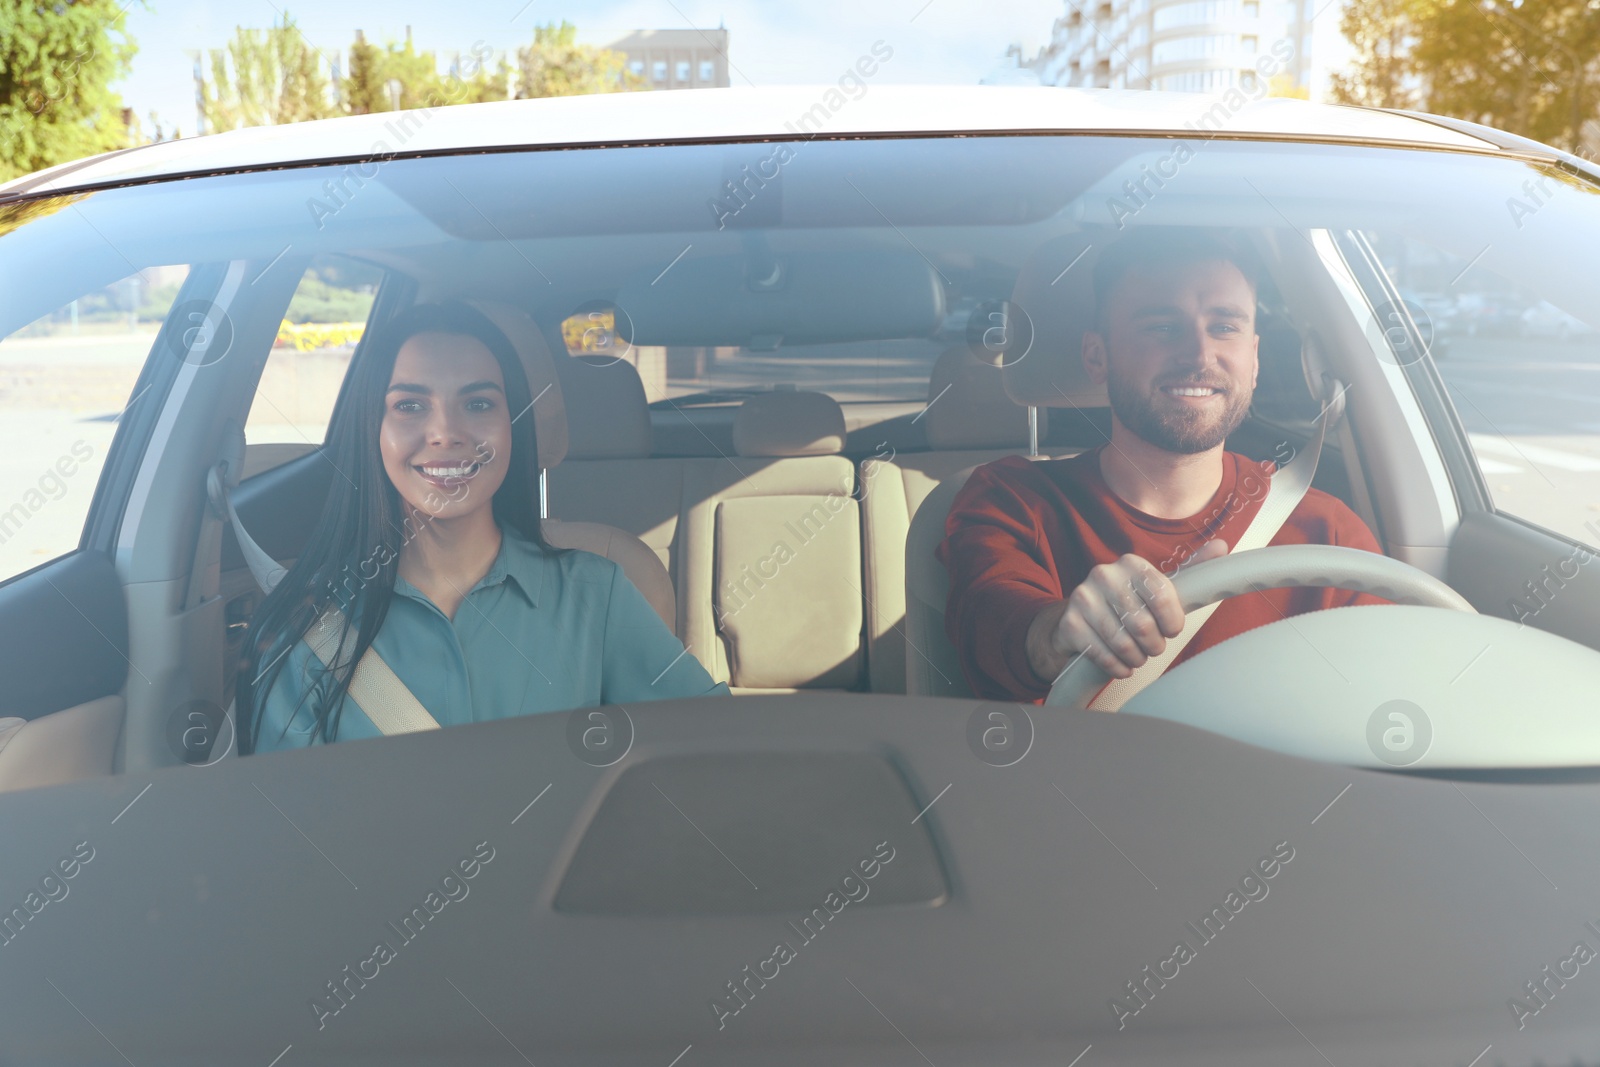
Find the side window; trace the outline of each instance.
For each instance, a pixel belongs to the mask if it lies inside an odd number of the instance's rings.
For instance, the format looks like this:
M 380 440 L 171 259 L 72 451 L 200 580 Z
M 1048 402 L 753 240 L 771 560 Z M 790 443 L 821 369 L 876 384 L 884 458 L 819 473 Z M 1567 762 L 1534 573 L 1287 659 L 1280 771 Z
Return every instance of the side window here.
M 267 360 L 246 423 L 247 452 L 245 478 L 317 448 L 325 439 L 329 421 L 355 345 L 363 335 L 382 273 L 379 269 L 345 257 L 326 256 L 313 259 L 290 301 L 272 351 Z
M 1600 330 L 1578 314 L 1594 319 L 1593 305 L 1573 306 L 1570 297 L 1531 277 L 1504 277 L 1467 258 L 1411 240 L 1374 241 L 1384 263 L 1422 332 L 1464 426 L 1496 509 L 1586 544 L 1600 545 L 1600 346 Z
M 0 340 L 0 582 L 76 549 L 117 422 L 130 403 L 139 402 L 131 392 L 160 327 L 187 274 L 187 266 L 161 266 L 142 270 L 66 303 Z

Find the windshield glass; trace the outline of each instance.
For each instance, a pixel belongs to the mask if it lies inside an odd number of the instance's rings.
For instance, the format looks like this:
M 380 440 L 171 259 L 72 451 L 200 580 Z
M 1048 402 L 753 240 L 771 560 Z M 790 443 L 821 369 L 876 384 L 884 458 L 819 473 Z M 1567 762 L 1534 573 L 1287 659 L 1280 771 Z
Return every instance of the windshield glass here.
M 1592 563 L 1600 554 L 1600 186 L 1566 169 L 1486 153 L 1174 136 L 1022 135 L 872 138 L 485 152 L 205 176 L 0 203 L 0 699 L 0 785 L 26 881 L 0 882 L 0 942 L 22 1062 L 93 1062 L 98 1032 L 140 1062 L 374 1062 L 373 1056 L 548 1062 L 732 1063 L 848 1046 L 833 1062 L 1186 1062 L 1193 1047 L 1220 1063 L 1461 1061 L 1575 1007 L 1517 1062 L 1566 1062 L 1592 1012 L 1537 983 L 1547 959 L 1572 983 L 1580 921 L 1534 895 L 1596 878 L 1580 839 L 1600 766 L 1600 605 Z M 1365 1026 L 1426 1014 L 1459 1040 Z M 66 1055 L 53 1033 L 95 1021 Z
M 1360 240 L 1381 274 L 1352 276 L 1374 350 L 1427 347 L 1463 424 L 1493 504 L 1579 542 L 1594 543 L 1600 488 L 1600 428 L 1582 384 L 1600 356 L 1591 233 L 1600 207 L 1594 185 L 1554 168 L 1480 156 L 1386 148 L 1078 136 L 739 144 L 535 152 L 398 160 L 215 177 L 18 202 L 3 209 L 0 278 L 6 289 L 0 362 L 11 369 L 11 425 L 79 452 L 68 505 L 41 507 L 59 492 L 18 449 L 3 468 L 9 509 L 0 576 L 46 561 L 80 526 L 119 411 L 187 272 L 248 268 L 232 319 L 255 315 L 280 324 L 267 348 L 244 353 L 267 364 L 247 416 L 254 471 L 320 443 L 380 283 L 430 299 L 460 296 L 503 303 L 529 315 L 553 351 L 591 362 L 624 361 L 639 372 L 660 453 L 731 455 L 729 425 L 691 416 L 706 408 L 734 411 L 754 394 L 817 390 L 843 403 L 849 419 L 848 455 L 927 446 L 917 435 L 939 354 L 960 347 L 991 363 L 1026 362 L 1030 321 L 1083 282 L 1070 261 L 1027 302 L 1010 304 L 1029 261 L 1052 242 L 1080 238 L 1089 249 L 1141 228 L 1201 225 L 1240 233 L 1270 256 L 1349 259 L 1318 241 Z M 1297 337 L 1317 320 L 1312 283 L 1269 269 L 1257 291 L 1261 312 Z M 1267 344 L 1259 416 L 1295 415 L 1299 355 Z M 1063 411 L 1043 444 L 1095 446 L 1105 435 Z M 1074 360 L 1076 343 L 1041 329 L 1034 359 Z M 288 301 L 262 280 L 295 277 Z M 897 411 L 909 436 L 882 429 Z M 834 676 L 860 686 L 867 666 Z M 1406 343 L 1400 310 L 1422 333 Z M 969 404 L 958 389 L 946 408 Z
M 917 439 L 869 429 L 897 410 L 918 421 L 940 353 L 963 346 L 993 364 L 1023 359 L 1028 303 L 1010 304 L 1030 255 L 1074 234 L 1094 248 L 1137 228 L 1204 225 L 1248 235 L 1262 247 L 1322 255 L 1321 236 L 1354 235 L 1366 244 L 1384 277 L 1365 279 L 1369 337 L 1381 351 L 1401 339 L 1397 303 L 1415 323 L 1463 423 L 1493 503 L 1574 540 L 1594 543 L 1600 487 L 1600 427 L 1581 383 L 1598 362 L 1600 334 L 1589 280 L 1600 256 L 1587 239 L 1600 208 L 1594 185 L 1551 167 L 1471 155 L 1383 148 L 1076 136 L 672 146 L 409 159 L 216 177 L 19 202 L 5 208 L 0 267 L 7 293 L 0 358 L 14 373 L 4 401 L 43 438 L 83 454 L 74 485 L 92 485 L 118 412 L 187 271 L 248 264 L 240 311 L 281 320 L 256 392 L 246 424 L 256 470 L 320 442 L 382 279 L 427 298 L 462 296 L 501 302 L 530 314 L 554 352 L 635 367 L 653 415 L 657 453 L 731 454 L 728 426 L 689 417 L 705 407 L 730 411 L 764 391 L 819 391 L 843 403 L 855 430 L 846 452 L 918 446 Z M 84 519 L 90 490 L 73 492 L 79 507 L 32 507 L 56 494 L 16 449 L 2 488 L 11 507 L 0 576 L 46 560 Z M 1310 291 L 1291 298 L 1269 271 L 1258 292 L 1262 312 L 1296 332 L 1316 319 Z M 1264 352 L 1269 388 L 1299 393 L 1292 353 Z M 1053 443 L 1095 445 L 1099 436 L 1058 413 Z M 287 272 L 300 279 L 282 308 L 256 283 Z M 1051 301 L 1074 286 L 1066 262 L 1037 299 Z M 1034 358 L 1062 359 L 1061 338 L 1042 331 Z

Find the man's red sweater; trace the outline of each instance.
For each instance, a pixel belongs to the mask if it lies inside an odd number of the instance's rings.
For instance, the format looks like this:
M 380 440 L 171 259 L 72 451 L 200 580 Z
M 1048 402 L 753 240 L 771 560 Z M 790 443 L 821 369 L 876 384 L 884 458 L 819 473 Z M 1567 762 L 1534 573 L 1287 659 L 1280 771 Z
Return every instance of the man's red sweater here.
M 1209 504 L 1187 519 L 1160 519 L 1130 507 L 1104 482 L 1098 463 L 1102 446 L 1067 460 L 1037 461 L 1014 455 L 977 468 L 959 493 L 947 517 L 946 537 L 935 552 L 952 578 L 944 624 L 973 692 L 983 698 L 1041 702 L 1053 681 L 1038 677 L 1027 660 L 1026 636 L 1033 618 L 1045 606 L 1065 598 L 1096 565 L 1112 562 L 1128 553 L 1139 555 L 1170 576 L 1193 551 L 1216 537 L 1234 546 L 1264 502 L 1274 465 L 1225 451 L 1222 481 Z M 1250 593 L 1225 600 L 1176 659 L 1174 666 L 1240 632 L 1290 616 L 1324 608 L 1389 602 L 1381 598 L 1330 588 L 1292 588 Z M 1312 488 L 1269 543 L 1338 545 L 1382 552 L 1372 532 L 1347 506 L 1333 496 Z

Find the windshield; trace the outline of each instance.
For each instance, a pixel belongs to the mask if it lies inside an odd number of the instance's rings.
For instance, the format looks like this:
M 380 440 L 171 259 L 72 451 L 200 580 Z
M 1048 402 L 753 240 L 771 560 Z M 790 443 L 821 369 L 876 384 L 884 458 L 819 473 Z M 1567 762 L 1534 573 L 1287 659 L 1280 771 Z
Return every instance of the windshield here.
M 0 203 L 0 624 L 0 788 L 26 869 L 0 898 L 51 902 L 0 917 L 0 955 L 39 952 L 0 983 L 29 1062 L 94 1062 L 91 1041 L 54 1045 L 46 1020 L 90 1018 L 140 1062 L 202 1062 L 226 1022 L 225 1063 L 386 1055 L 536 1062 L 766 1062 L 841 1047 L 837 1062 L 1183 1062 L 1194 1047 L 1219 1063 L 1470 1059 L 1492 1041 L 1556 1063 L 1594 1015 L 1538 975 L 1547 959 L 1573 984 L 1582 928 L 1538 893 L 1593 883 L 1581 836 L 1599 762 L 1600 606 L 1591 564 L 1600 553 L 1600 186 L 1568 169 L 1485 153 L 1173 136 L 1017 135 L 680 144 L 396 158 L 190 178 Z M 81 901 L 65 938 L 130 938 L 79 1015 L 31 976 L 59 965 L 43 931 Z M 1336 919 L 1344 949 L 1311 932 Z

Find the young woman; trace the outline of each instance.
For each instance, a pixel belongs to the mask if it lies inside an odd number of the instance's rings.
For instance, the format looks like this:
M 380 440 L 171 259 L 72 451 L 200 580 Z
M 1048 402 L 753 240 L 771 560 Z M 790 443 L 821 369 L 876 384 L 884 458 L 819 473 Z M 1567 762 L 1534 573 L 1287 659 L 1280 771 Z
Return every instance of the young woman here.
M 329 501 L 304 552 L 255 614 L 252 662 L 240 673 L 243 750 L 264 751 L 381 734 L 349 691 L 354 669 L 370 645 L 441 726 L 610 703 L 728 692 L 684 648 L 615 563 L 588 552 L 554 549 L 543 539 L 536 502 L 537 457 L 530 390 L 520 361 L 508 339 L 480 311 L 458 304 L 415 306 L 375 334 L 352 369 L 348 400 L 330 434 L 329 457 L 335 469 Z M 327 666 L 304 639 L 331 606 L 342 626 Z

